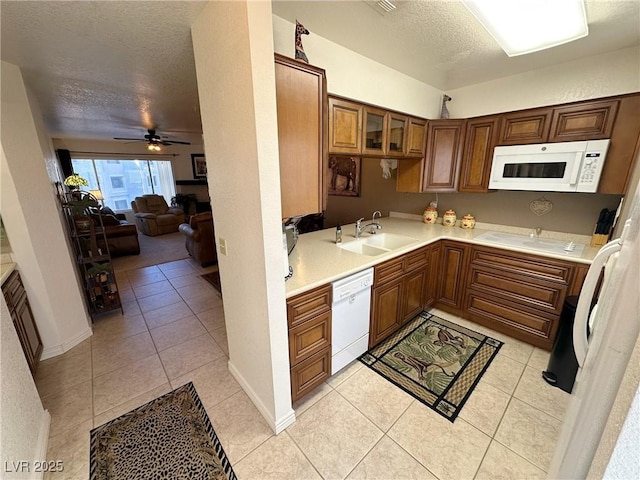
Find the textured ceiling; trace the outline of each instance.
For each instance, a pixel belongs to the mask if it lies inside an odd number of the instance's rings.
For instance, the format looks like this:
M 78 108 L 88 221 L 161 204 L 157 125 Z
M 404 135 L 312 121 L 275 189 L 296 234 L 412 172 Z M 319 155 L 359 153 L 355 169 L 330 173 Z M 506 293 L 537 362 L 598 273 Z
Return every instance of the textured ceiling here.
M 0 5 L 1 27 L 1 59 L 21 67 L 25 81 L 38 100 L 49 134 L 54 137 L 101 138 L 143 136 L 147 128 L 155 127 L 170 139 L 198 141 L 201 128 L 190 26 L 207 3 L 202 1 L 2 1 Z M 398 9 L 383 16 L 364 1 L 274 1 L 273 13 L 292 22 L 297 18 L 311 31 L 388 66 L 443 90 L 447 90 L 601 53 L 640 44 L 640 0 L 616 1 L 586 0 L 590 36 L 551 50 L 509 59 L 458 0 L 396 1 Z

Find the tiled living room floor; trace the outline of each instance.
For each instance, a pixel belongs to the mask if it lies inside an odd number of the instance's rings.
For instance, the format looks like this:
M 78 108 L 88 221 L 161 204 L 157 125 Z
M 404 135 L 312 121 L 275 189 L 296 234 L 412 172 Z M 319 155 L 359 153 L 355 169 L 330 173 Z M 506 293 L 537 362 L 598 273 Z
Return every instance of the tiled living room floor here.
M 431 312 L 506 342 L 453 424 L 358 363 L 351 364 L 295 406 L 297 422 L 276 437 L 227 369 L 228 354 L 222 298 L 200 275 L 206 271 L 190 260 L 183 260 L 118 274 L 118 280 L 126 312 L 106 315 L 94 322 L 94 335 L 64 355 L 41 362 L 36 380 L 44 405 L 52 415 L 48 455 L 49 460 L 64 460 L 65 470 L 48 478 L 89 478 L 89 430 L 192 380 L 239 479 L 339 479 L 344 478 L 397 479 L 519 479 L 545 478 L 569 395 L 546 384 L 540 377 L 549 357 L 546 352 L 437 310 Z

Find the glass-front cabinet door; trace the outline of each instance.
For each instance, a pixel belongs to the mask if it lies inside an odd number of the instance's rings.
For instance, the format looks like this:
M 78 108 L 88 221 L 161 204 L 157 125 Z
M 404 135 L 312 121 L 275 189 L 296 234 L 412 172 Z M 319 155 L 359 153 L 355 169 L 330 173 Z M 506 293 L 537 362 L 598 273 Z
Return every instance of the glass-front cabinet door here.
M 387 135 L 387 113 L 383 110 L 365 106 L 364 111 L 363 148 L 363 154 L 378 155 L 382 155 L 386 154 Z
M 386 154 L 390 156 L 404 156 L 404 147 L 406 135 L 407 117 L 400 114 L 390 113 L 388 117 L 389 126 L 388 127 L 388 134 L 387 138 L 388 146 Z

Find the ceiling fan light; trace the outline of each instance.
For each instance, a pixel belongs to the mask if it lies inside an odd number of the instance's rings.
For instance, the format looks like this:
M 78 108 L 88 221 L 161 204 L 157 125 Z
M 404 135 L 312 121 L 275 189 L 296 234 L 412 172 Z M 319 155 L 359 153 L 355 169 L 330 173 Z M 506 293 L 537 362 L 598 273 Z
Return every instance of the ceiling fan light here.
M 155 143 L 150 143 L 147 145 L 147 149 L 150 151 L 161 151 L 161 146 Z
M 561 45 L 584 37 L 588 35 L 588 27 L 585 8 L 583 0 L 461 0 L 464 4 L 510 57 L 531 53 Z

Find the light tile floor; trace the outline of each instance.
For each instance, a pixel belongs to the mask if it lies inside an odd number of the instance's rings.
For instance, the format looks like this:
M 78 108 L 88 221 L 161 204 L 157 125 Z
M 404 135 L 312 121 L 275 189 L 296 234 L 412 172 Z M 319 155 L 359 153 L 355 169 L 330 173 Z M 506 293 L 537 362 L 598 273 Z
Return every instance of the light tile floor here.
M 203 269 L 192 260 L 183 260 L 118 274 L 118 281 L 126 311 L 103 315 L 93 325 L 94 335 L 65 354 L 42 362 L 35 379 L 43 401 L 52 418 L 47 458 L 64 461 L 65 470 L 47 478 L 86 479 L 89 473 L 89 430 L 192 380 L 239 479 L 484 479 L 516 479 L 545 478 L 569 395 L 548 385 L 539 377 L 548 360 L 549 353 L 438 310 L 433 313 L 506 342 L 453 424 L 357 362 L 348 366 L 295 406 L 297 422 L 276 437 L 227 369 L 228 354 L 222 298 L 200 275 L 213 268 Z

